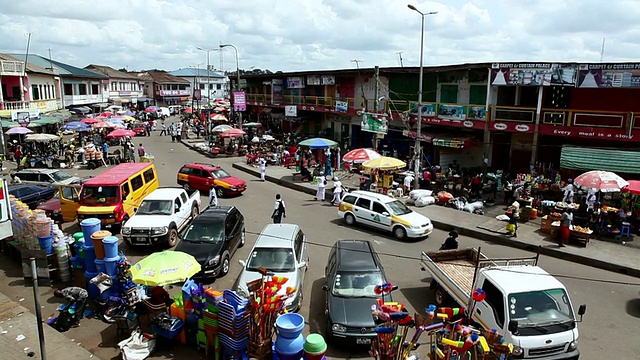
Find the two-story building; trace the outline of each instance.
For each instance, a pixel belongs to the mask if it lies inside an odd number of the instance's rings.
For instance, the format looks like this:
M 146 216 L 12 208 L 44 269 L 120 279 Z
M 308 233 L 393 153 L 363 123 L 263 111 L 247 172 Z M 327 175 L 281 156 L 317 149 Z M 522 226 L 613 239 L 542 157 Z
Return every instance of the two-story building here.
M 108 99 L 108 77 L 101 74 L 46 58 L 39 55 L 31 54 L 28 57 L 28 62 L 40 67 L 47 69 L 54 69 L 53 71 L 58 73 L 62 82 L 63 106 L 67 108 L 78 106 L 83 106 L 107 103 Z M 20 59 L 25 59 L 25 54 L 12 55 Z
M 118 105 L 137 104 L 139 98 L 143 98 L 144 82 L 135 75 L 117 70 L 108 66 L 91 64 L 84 69 L 107 76 L 108 80 L 107 86 L 108 92 L 108 101 Z
M 190 84 L 191 89 L 199 89 L 202 101 L 206 103 L 216 99 L 223 99 L 229 97 L 228 88 L 229 78 L 225 75 L 221 73 L 204 69 L 192 68 L 182 68 L 171 72 L 172 75 L 188 80 Z
M 31 63 L 26 63 L 26 67 L 24 67 L 24 61 L 10 55 L 4 54 L 0 54 L 0 116 L 7 117 L 11 117 L 11 111 L 31 109 L 35 112 L 45 113 L 57 110 L 62 108 L 60 77 L 55 69 L 46 69 Z
M 640 144 L 640 124 L 637 120 L 640 104 L 635 100 L 640 90 L 640 64 L 517 63 L 507 64 L 478 63 L 424 68 L 422 100 L 421 141 L 423 152 L 430 163 L 446 167 L 455 159 L 464 167 L 480 167 L 485 163 L 494 169 L 527 172 L 530 165 L 577 170 L 604 169 L 628 173 L 640 173 L 640 163 L 634 168 L 624 165 L 628 156 L 619 152 L 616 166 L 609 158 L 594 162 L 603 147 L 619 149 Z M 247 75 L 247 114 L 254 119 L 267 116 L 280 122 L 281 131 L 297 131 L 303 134 L 332 137 L 347 148 L 370 147 L 404 158 L 412 156 L 416 138 L 419 68 L 369 68 L 252 75 Z M 591 159 L 589 164 L 579 161 L 580 157 Z
M 188 80 L 173 75 L 167 72 L 159 71 L 148 71 L 144 73 L 153 79 L 152 84 L 152 96 L 155 104 L 165 106 L 169 105 L 185 103 L 191 99 L 192 89 Z

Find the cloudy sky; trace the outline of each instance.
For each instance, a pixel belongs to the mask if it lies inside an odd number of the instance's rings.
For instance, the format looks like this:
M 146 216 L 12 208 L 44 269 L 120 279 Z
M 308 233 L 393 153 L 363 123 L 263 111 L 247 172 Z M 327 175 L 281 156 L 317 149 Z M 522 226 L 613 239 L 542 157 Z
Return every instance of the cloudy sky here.
M 101 1 L 79 0 L 30 0 L 12 1 L 4 0 L 0 17 L 0 52 L 24 54 L 27 44 L 27 33 L 31 33 L 31 53 L 47 56 L 50 48 L 53 59 L 81 67 L 91 63 L 133 70 L 156 68 L 168 70 L 206 64 L 206 54 L 196 48 L 217 49 L 220 43 L 233 44 L 238 48 L 240 67 L 286 71 L 352 68 L 356 65 L 350 60 L 362 60 L 361 67 L 400 66 L 400 52 L 405 66 L 417 66 L 419 61 L 420 33 L 420 15 L 406 7 L 409 2 L 424 12 L 438 11 L 426 19 L 425 48 L 425 65 L 473 62 L 558 61 L 599 62 L 603 38 L 606 38 L 604 61 L 638 61 L 640 56 L 639 0 L 482 0 L 419 1 L 415 0 L 115 0 Z M 234 49 L 225 48 L 222 55 L 222 70 L 235 70 Z M 221 58 L 217 51 L 210 54 L 210 64 L 220 69 Z

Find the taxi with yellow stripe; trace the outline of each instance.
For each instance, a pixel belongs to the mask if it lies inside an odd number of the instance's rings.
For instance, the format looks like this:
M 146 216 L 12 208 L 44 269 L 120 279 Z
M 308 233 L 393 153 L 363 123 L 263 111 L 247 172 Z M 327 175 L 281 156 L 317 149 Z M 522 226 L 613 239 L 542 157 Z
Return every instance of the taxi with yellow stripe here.
M 217 197 L 231 196 L 240 194 L 246 190 L 247 186 L 246 182 L 239 178 L 232 176 L 219 166 L 213 164 L 197 163 L 183 164 L 177 175 L 177 183 L 182 186 L 187 190 L 193 189 L 205 192 L 215 189 Z
M 356 224 L 356 223 L 379 229 L 392 232 L 397 239 L 402 240 L 409 238 L 421 238 L 426 237 L 432 233 L 433 229 L 433 225 L 430 219 L 410 209 L 401 201 L 383 194 L 366 191 L 355 191 L 346 194 L 343 198 L 339 205 L 338 215 L 345 220 L 346 224 L 351 226 Z

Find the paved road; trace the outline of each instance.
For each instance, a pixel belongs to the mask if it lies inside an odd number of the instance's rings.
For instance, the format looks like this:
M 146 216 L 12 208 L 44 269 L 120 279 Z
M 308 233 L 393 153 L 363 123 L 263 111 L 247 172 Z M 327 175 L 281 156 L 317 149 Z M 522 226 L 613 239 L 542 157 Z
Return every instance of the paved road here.
M 345 227 L 336 215 L 337 208 L 313 201 L 310 196 L 269 183 L 262 183 L 230 167 L 235 159 L 209 159 L 179 144 L 171 142 L 169 137 L 154 136 L 150 138 L 136 138 L 136 143 L 143 142 L 147 150 L 154 155 L 162 187 L 175 185 L 176 173 L 181 164 L 192 161 L 221 163 L 230 173 L 248 180 L 248 189 L 244 195 L 233 199 L 220 199 L 223 205 L 234 204 L 244 213 L 247 220 L 247 244 L 233 259 L 230 274 L 211 285 L 220 290 L 233 286 L 241 270 L 236 261 L 247 256 L 259 232 L 269 221 L 275 193 L 281 193 L 287 204 L 288 212 L 287 221 L 301 225 L 309 240 L 310 265 L 304 288 L 305 300 L 301 312 L 308 321 L 307 332 L 322 331 L 324 320 L 324 295 L 321 289 L 324 266 L 331 245 L 338 239 L 370 239 L 379 253 L 390 281 L 401 288 L 396 294 L 396 300 L 403 301 L 410 310 L 421 311 L 433 300 L 428 288 L 429 279 L 418 270 L 419 251 L 436 250 L 447 235 L 438 230 L 428 239 L 413 243 L 399 242 L 386 235 L 359 228 Z M 588 304 L 588 313 L 580 327 L 582 359 L 621 358 L 627 359 L 640 358 L 640 344 L 628 340 L 630 334 L 637 333 L 640 326 L 640 305 L 638 279 L 542 256 L 541 264 L 548 272 L 564 276 L 560 279 L 567 287 L 576 307 L 582 303 Z M 106 359 L 117 357 L 114 325 L 108 326 L 95 320 L 83 320 L 82 326 L 66 333 L 101 358 Z M 0 277 L 0 291 L 16 298 L 29 297 L 30 289 L 23 287 L 19 267 L 7 265 L 3 258 L 0 266 L 7 274 Z M 529 253 L 462 237 L 461 246 L 482 247 L 484 254 L 495 257 L 523 256 Z M 172 353 L 158 353 L 154 358 L 170 358 L 186 355 L 197 357 L 193 351 L 175 347 Z M 126 254 L 135 262 L 153 250 L 125 250 Z M 45 301 L 44 316 L 53 315 L 57 300 Z M 330 350 L 331 358 L 348 358 L 346 350 Z M 47 299 L 51 298 L 52 291 L 44 289 L 43 296 Z M 33 305 L 25 302 L 23 306 L 33 309 Z M 86 171 L 76 171 L 82 175 Z

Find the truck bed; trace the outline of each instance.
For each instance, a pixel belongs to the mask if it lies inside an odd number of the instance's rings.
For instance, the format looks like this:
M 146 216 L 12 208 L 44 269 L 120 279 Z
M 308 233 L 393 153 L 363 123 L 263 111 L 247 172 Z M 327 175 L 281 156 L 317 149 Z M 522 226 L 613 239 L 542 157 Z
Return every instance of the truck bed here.
M 474 276 L 478 259 L 478 251 L 475 249 L 462 249 L 458 250 L 453 250 L 422 253 L 422 267 L 426 270 L 436 275 L 439 273 L 456 285 L 463 294 L 471 294 L 473 289 L 473 284 Z M 484 255 L 480 254 L 480 261 L 489 261 Z

